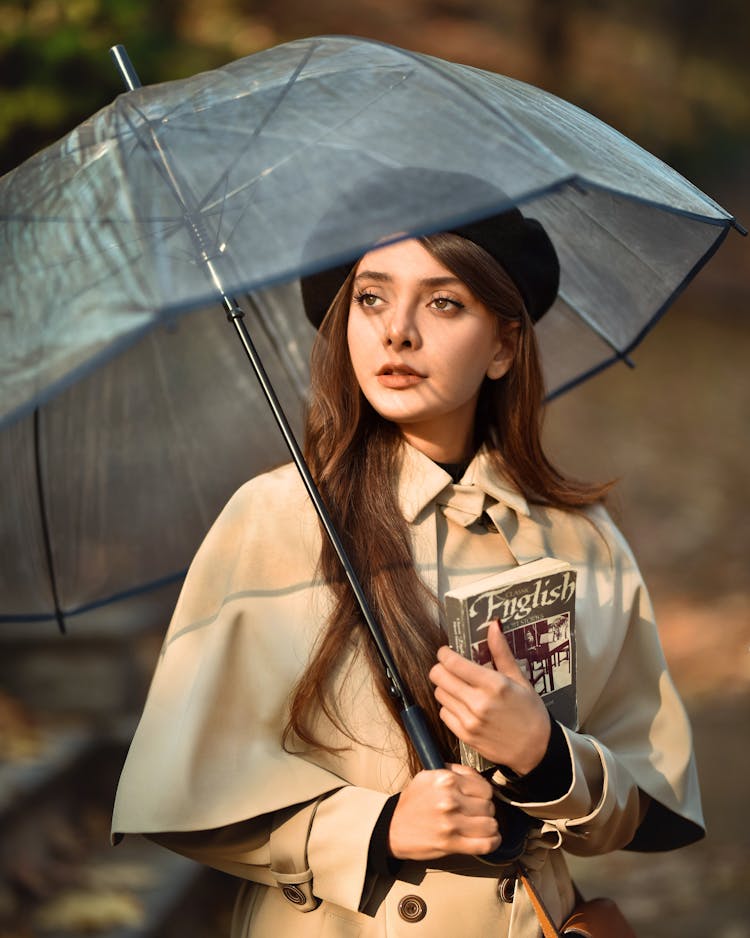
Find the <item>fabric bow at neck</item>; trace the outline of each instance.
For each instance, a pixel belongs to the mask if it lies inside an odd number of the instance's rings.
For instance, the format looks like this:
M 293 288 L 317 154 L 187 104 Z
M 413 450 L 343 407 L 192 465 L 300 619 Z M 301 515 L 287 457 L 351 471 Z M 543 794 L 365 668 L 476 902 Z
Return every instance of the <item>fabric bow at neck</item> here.
M 446 518 L 464 527 L 468 527 L 482 517 L 487 499 L 485 492 L 480 487 L 455 484 L 447 486 L 437 497 L 436 501 Z

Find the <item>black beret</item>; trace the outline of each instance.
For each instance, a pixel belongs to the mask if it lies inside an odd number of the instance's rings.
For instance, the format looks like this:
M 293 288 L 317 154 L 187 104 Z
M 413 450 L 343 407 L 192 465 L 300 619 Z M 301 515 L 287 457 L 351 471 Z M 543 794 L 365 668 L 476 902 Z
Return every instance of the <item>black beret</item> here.
M 519 290 L 532 321 L 537 322 L 553 303 L 558 291 L 560 270 L 558 258 L 552 242 L 541 224 L 534 219 L 524 217 L 518 209 L 513 208 L 485 218 L 449 227 L 448 230 L 475 243 L 482 248 L 500 264 Z M 315 328 L 319 327 L 332 301 L 346 278 L 359 260 L 355 260 L 308 275 L 301 278 L 302 297 L 306 315 Z

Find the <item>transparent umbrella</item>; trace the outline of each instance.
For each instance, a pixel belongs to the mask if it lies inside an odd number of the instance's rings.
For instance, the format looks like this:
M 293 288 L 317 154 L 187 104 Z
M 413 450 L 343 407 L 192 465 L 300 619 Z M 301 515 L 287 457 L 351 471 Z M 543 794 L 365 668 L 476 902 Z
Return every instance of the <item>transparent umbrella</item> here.
M 382 238 L 436 231 L 516 205 L 545 225 L 561 260 L 560 297 L 537 326 L 550 395 L 561 392 L 627 354 L 718 247 L 735 219 L 674 171 L 593 116 L 536 88 L 490 73 L 358 38 L 324 37 L 288 43 L 188 79 L 132 90 L 0 180 L 0 405 L 2 493 L 0 497 L 0 621 L 114 622 L 165 616 L 174 598 L 167 586 L 178 581 L 214 513 L 241 480 L 287 457 L 216 301 L 218 285 L 245 305 L 246 321 L 293 425 L 304 395 L 310 329 L 303 318 L 295 280 L 301 275 L 349 260 Z M 460 175 L 464 181 L 437 190 L 430 182 L 435 172 Z

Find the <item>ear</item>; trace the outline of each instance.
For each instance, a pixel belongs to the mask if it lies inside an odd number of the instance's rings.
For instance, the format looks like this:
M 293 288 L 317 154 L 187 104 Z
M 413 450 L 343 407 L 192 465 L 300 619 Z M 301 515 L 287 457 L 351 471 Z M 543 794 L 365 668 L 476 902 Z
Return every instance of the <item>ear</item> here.
M 520 322 L 509 322 L 501 325 L 495 353 L 487 369 L 487 377 L 491 380 L 497 380 L 505 375 L 511 367 L 515 357 L 520 331 Z

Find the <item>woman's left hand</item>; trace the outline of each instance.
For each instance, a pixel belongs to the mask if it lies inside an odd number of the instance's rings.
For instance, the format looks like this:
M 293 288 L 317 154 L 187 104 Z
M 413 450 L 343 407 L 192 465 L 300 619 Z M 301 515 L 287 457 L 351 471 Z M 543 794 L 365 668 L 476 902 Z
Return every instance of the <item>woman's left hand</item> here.
M 430 671 L 430 680 L 436 685 L 435 696 L 441 706 L 440 717 L 448 728 L 463 742 L 473 747 L 489 761 L 506 766 L 520 775 L 525 775 L 538 765 L 545 753 L 549 740 L 551 727 L 549 715 L 541 699 L 520 670 L 497 622 L 491 622 L 488 632 L 488 643 L 495 669 L 478 665 L 445 646 L 438 650 L 438 662 Z

